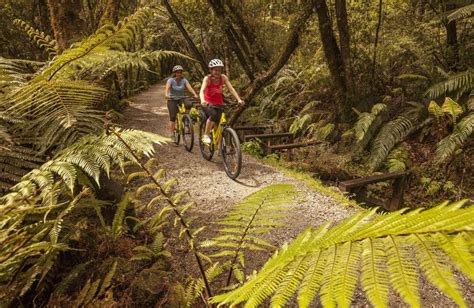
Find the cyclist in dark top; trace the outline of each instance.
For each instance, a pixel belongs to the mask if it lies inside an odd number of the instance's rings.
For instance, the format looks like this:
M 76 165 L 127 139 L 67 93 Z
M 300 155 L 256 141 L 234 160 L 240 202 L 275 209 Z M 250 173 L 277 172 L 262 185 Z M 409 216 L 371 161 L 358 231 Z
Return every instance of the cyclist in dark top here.
M 165 92 L 165 96 L 168 101 L 167 106 L 169 111 L 170 121 L 170 131 L 171 139 L 174 140 L 175 133 L 176 127 L 176 118 L 178 111 L 178 104 L 183 103 L 183 96 L 185 96 L 185 91 L 186 89 L 190 92 L 197 98 L 198 96 L 194 90 L 191 85 L 183 76 L 183 66 L 177 65 L 172 68 L 173 77 L 169 78 L 166 83 Z

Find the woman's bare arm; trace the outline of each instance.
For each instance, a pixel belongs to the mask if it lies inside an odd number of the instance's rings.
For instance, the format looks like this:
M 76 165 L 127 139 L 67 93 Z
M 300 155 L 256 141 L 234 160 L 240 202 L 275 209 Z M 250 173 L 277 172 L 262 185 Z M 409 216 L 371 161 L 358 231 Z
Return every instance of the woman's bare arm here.
M 239 103 L 242 103 L 242 100 L 239 95 L 230 82 L 227 76 L 223 74 L 222 77 L 224 82 L 226 86 L 234 97 L 236 98 Z
M 168 81 L 166 82 L 165 91 L 165 98 L 169 98 L 170 96 L 170 82 Z
M 193 97 L 198 97 L 197 93 L 195 91 L 192 86 L 188 81 L 186 84 L 186 86 L 187 90 L 193 94 L 195 96 Z
M 201 103 L 203 103 L 205 102 L 204 93 L 205 90 L 208 85 L 209 81 L 209 79 L 207 75 L 206 77 L 204 77 L 201 87 L 200 92 L 200 99 Z

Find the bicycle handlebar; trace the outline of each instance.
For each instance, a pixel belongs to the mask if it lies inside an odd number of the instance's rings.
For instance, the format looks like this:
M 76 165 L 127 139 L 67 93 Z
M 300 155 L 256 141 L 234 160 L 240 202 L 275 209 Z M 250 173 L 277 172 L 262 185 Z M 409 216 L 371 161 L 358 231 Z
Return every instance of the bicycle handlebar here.
M 199 98 L 191 96 L 165 96 L 166 99 L 175 100 L 187 99 L 192 100 L 199 101 Z
M 190 96 L 166 96 L 166 99 L 175 100 L 187 99 L 197 106 L 201 106 L 202 105 L 200 99 L 196 97 Z M 225 105 L 229 106 L 236 107 L 240 106 L 240 104 L 233 101 L 226 100 L 225 103 Z M 207 104 L 203 106 L 207 106 L 210 104 Z

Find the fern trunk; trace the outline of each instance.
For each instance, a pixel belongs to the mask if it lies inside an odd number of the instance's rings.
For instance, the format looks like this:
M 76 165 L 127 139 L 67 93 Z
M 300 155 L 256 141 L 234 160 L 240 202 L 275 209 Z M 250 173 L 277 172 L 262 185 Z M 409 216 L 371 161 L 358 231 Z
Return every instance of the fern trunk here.
M 447 52 L 446 56 L 448 68 L 452 71 L 458 71 L 459 53 L 459 47 L 457 37 L 457 23 L 455 19 L 450 21 L 446 21 L 445 26 L 446 30 L 447 48 Z M 449 4 L 445 6 L 447 11 L 456 9 L 456 4 Z
M 115 25 L 118 22 L 119 18 L 119 10 L 121 1 L 119 0 L 107 0 L 105 11 L 101 18 L 100 23 L 101 26 L 110 23 Z
M 332 22 L 329 13 L 328 7 L 325 0 L 314 0 L 316 11 L 318 15 L 319 29 L 324 52 L 337 95 L 336 96 L 337 104 L 336 109 L 337 117 L 344 121 L 348 120 L 351 110 L 346 98 L 347 96 L 347 84 L 345 76 L 345 68 L 343 59 L 338 45 L 336 39 L 335 34 L 332 28 Z
M 52 29 L 54 34 L 55 39 L 58 45 L 58 52 L 61 53 L 72 43 L 79 40 L 81 37 L 80 33 L 82 28 L 83 22 L 79 15 L 82 10 L 82 0 L 48 0 L 48 4 Z

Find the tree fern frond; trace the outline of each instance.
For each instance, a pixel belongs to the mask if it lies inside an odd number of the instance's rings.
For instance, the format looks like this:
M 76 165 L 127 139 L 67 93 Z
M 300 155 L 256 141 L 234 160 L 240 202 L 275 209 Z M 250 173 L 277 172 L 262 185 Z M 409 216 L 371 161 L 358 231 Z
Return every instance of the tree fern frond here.
M 297 116 L 291 125 L 289 129 L 290 132 L 296 135 L 300 135 L 304 134 L 309 127 L 312 122 L 313 118 L 313 114 L 306 114 L 301 116 Z
M 370 302 L 376 307 L 388 307 L 389 281 L 386 274 L 387 270 L 385 252 L 383 248 L 383 242 L 379 240 L 376 240 L 369 238 L 362 241 L 363 249 L 362 256 L 361 283 L 364 291 L 366 292 Z
M 438 118 L 442 117 L 444 113 L 442 109 L 435 101 L 431 101 L 428 106 L 428 111 L 438 119 Z
M 17 59 L 9 59 L 0 57 L 0 98 L 4 99 L 12 90 L 26 83 L 32 74 L 31 69 L 28 68 L 29 66 L 40 67 L 45 64 L 42 62 L 29 61 Z M 12 120 L 10 118 L 0 114 L 0 118 L 6 120 Z
M 44 151 L 54 145 L 57 145 L 59 141 L 64 141 L 63 137 L 74 134 L 75 139 L 89 133 L 96 133 L 101 130 L 103 119 L 100 112 L 93 107 L 99 104 L 102 100 L 106 92 L 105 89 L 91 85 L 85 82 L 73 81 L 40 81 L 42 82 L 33 83 L 17 88 L 10 96 L 11 106 L 7 109 L 6 114 L 13 117 L 21 117 L 28 120 L 27 125 L 18 125 L 13 130 L 25 130 L 26 133 L 36 132 L 35 139 L 38 148 Z M 69 141 L 61 146 L 68 146 L 73 140 L 65 139 Z
M 387 306 L 390 287 L 394 288 L 405 301 L 413 306 L 420 306 L 420 299 L 418 288 L 418 266 L 431 282 L 462 306 L 462 300 L 455 285 L 452 271 L 446 260 L 449 255 L 452 262 L 470 273 L 474 271 L 472 250 L 466 249 L 466 245 L 458 246 L 451 243 L 462 234 L 473 235 L 474 221 L 474 206 L 462 208 L 464 201 L 452 204 L 445 203 L 424 211 L 418 210 L 410 212 L 400 211 L 380 216 L 373 211 L 357 214 L 329 230 L 326 225 L 316 232 L 310 229 L 296 238 L 292 244 L 279 250 L 267 262 L 260 271 L 240 287 L 232 291 L 212 297 L 212 303 L 237 305 L 244 302 L 247 307 L 255 307 L 271 297 L 273 303 L 286 303 L 296 292 L 300 307 L 307 307 L 318 293 L 324 306 L 349 306 L 359 275 L 363 289 L 367 294 L 369 301 L 376 306 Z M 445 236 L 450 242 L 437 243 L 436 237 Z M 447 247 L 456 251 L 445 255 Z
M 123 225 L 125 216 L 125 212 L 130 203 L 130 196 L 129 194 L 125 194 L 125 195 L 122 199 L 117 206 L 117 209 L 114 216 L 111 228 L 111 235 L 113 240 L 117 240 L 119 238 L 123 231 Z
M 453 123 L 456 123 L 457 116 L 463 113 L 464 111 L 462 107 L 456 102 L 447 96 L 441 108 L 443 112 L 450 115 L 452 119 Z
M 421 234 L 416 234 L 409 237 L 409 239 L 415 247 L 415 251 L 421 268 L 430 282 L 450 297 L 461 307 L 467 307 L 460 292 L 459 287 L 451 270 L 451 266 L 448 263 L 449 258 L 443 254 L 437 245 L 430 236 L 426 236 Z
M 66 79 L 70 78 L 77 73 L 77 63 L 83 61 L 87 61 L 87 58 L 93 58 L 109 50 L 117 50 L 121 51 L 128 50 L 136 36 L 150 13 L 150 9 L 142 8 L 132 15 L 126 18 L 116 26 L 108 24 L 99 29 L 96 33 L 67 49 L 62 54 L 55 57 L 47 68 L 42 71 L 34 80 L 34 82 L 42 80 L 51 80 L 55 78 Z
M 361 252 L 361 246 L 359 242 L 347 242 L 340 247 L 341 253 L 337 263 L 336 278 L 336 285 L 334 291 L 336 303 L 341 307 L 350 307 L 352 297 L 356 288 L 359 272 L 359 263 Z
M 454 237 L 450 237 L 441 233 L 432 235 L 439 242 L 441 247 L 444 251 L 451 259 L 454 265 L 462 272 L 466 275 L 474 282 L 474 271 L 472 271 L 472 264 L 474 264 L 474 256 L 469 250 L 469 245 L 464 238 L 464 234 L 462 232 Z
M 225 248 L 225 251 L 234 251 L 227 280 L 229 286 L 233 270 L 238 264 L 238 255 L 245 250 L 263 250 L 273 246 L 257 236 L 251 234 L 250 230 L 257 228 L 267 229 L 271 227 L 279 225 L 278 220 L 284 217 L 284 215 L 275 215 L 271 209 L 279 208 L 283 205 L 293 202 L 296 191 L 292 185 L 284 184 L 278 184 L 269 186 L 247 197 L 241 202 L 235 205 L 232 211 L 224 218 L 217 223 L 223 226 L 219 231 L 220 235 L 214 238 L 209 242 L 212 247 L 216 247 Z M 220 251 L 213 256 L 227 256 L 231 254 L 226 252 L 225 255 Z M 230 233 L 228 227 L 235 227 Z M 234 248 L 231 250 L 226 248 Z
M 469 69 L 467 70 L 456 74 L 451 76 L 446 80 L 438 83 L 432 86 L 426 91 L 425 95 L 429 98 L 434 99 L 451 94 L 454 94 L 455 97 L 459 97 L 463 93 L 469 92 L 473 90 L 474 86 L 474 69 Z
M 357 142 L 362 142 L 372 125 L 379 115 L 383 114 L 387 109 L 386 105 L 381 103 L 375 104 L 372 108 L 370 113 L 365 112 L 358 114 L 358 120 L 353 128 Z
M 56 55 L 58 48 L 56 41 L 49 36 L 39 30 L 34 28 L 26 22 L 19 19 L 14 20 L 14 25 L 15 25 L 26 33 L 31 40 L 35 42 L 38 46 L 46 51 L 50 57 L 54 57 Z
M 461 20 L 468 17 L 472 16 L 474 13 L 474 4 L 468 4 L 468 5 L 460 7 L 453 12 L 449 14 L 447 18 L 448 18 L 449 21 L 457 20 Z
M 316 295 L 320 287 L 321 282 L 323 278 L 324 268 L 326 265 L 326 255 L 324 251 L 319 251 L 318 253 L 308 257 L 309 267 L 308 265 L 307 274 L 303 278 L 300 287 L 298 291 L 297 299 L 299 307 L 308 307 L 313 299 Z
M 108 76 L 112 72 L 123 72 L 131 68 L 138 69 L 142 69 L 146 71 L 152 71 L 160 62 L 172 60 L 187 61 L 194 61 L 194 59 L 175 51 L 163 51 L 159 50 L 153 51 L 140 51 L 132 52 L 112 50 L 105 50 L 105 51 L 88 56 L 84 61 L 80 61 L 80 70 L 76 71 L 79 78 L 84 78 L 87 76 L 98 76 L 101 80 Z
M 204 290 L 205 284 L 202 278 L 193 281 L 188 285 L 186 295 L 187 298 L 186 303 L 187 307 L 191 307 L 191 306 L 202 293 Z M 206 276 L 209 282 L 213 281 L 222 273 L 224 269 L 221 263 L 213 263 L 206 271 Z
M 404 171 L 407 169 L 407 165 L 409 158 L 409 154 L 408 150 L 404 147 L 400 146 L 391 151 L 387 158 L 387 163 L 386 163 L 389 172 Z
M 460 148 L 468 139 L 474 131 L 474 113 L 470 113 L 470 114 L 461 119 L 455 126 L 453 132 L 449 135 L 440 141 L 437 146 L 435 156 L 435 160 L 437 163 L 441 163 L 452 157 L 456 150 Z
M 399 242 L 400 240 L 390 235 L 386 240 L 387 267 L 390 279 L 390 282 L 393 287 L 407 303 L 414 307 L 420 307 L 420 300 L 418 290 L 418 276 L 416 270 L 416 264 L 413 258 L 412 253 L 408 245 Z
M 369 159 L 369 165 L 372 170 L 377 169 L 382 163 L 393 148 L 401 141 L 408 136 L 418 128 L 420 118 L 420 114 L 410 114 L 406 113 L 399 116 L 385 125 L 384 126 L 377 135 L 373 142 L 371 153 Z

